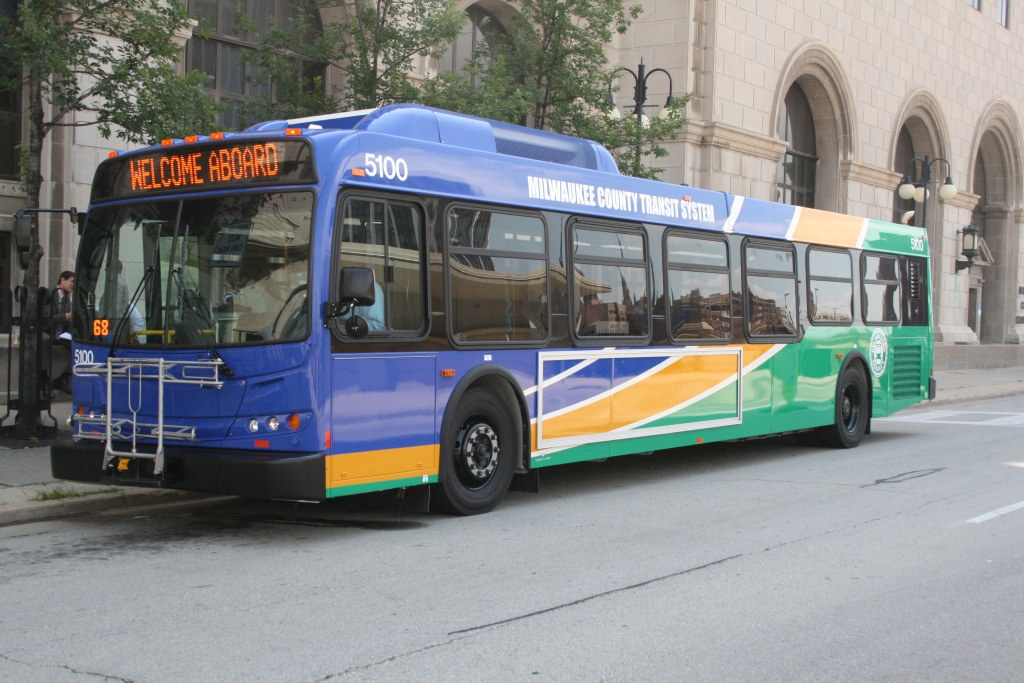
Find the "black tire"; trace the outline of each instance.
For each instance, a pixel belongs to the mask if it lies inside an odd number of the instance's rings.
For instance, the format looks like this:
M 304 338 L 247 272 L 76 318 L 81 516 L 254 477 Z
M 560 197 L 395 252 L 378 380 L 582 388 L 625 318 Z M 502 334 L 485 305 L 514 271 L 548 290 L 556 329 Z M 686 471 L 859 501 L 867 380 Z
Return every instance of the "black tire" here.
M 833 425 L 820 428 L 816 432 L 822 445 L 833 448 L 854 448 L 859 444 L 865 432 L 869 418 L 870 403 L 867 382 L 864 375 L 857 367 L 851 366 L 843 372 L 837 385 L 836 395 L 835 420 Z
M 486 389 L 476 388 L 467 391 L 460 399 L 442 436 L 441 461 L 441 480 L 436 489 L 439 510 L 452 514 L 470 515 L 488 512 L 499 504 L 508 490 L 514 472 L 519 443 L 508 408 L 503 400 Z

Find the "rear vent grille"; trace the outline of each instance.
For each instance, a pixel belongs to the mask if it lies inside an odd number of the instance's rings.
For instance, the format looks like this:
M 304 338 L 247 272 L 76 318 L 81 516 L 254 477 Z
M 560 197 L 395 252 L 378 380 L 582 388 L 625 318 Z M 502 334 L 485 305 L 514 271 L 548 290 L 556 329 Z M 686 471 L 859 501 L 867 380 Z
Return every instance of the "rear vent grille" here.
M 921 299 L 921 262 L 916 260 L 909 261 L 909 281 L 910 299 L 916 301 Z
M 893 398 L 898 399 L 916 398 L 920 396 L 921 386 L 921 370 L 922 350 L 920 346 L 896 346 L 892 348 L 893 354 Z

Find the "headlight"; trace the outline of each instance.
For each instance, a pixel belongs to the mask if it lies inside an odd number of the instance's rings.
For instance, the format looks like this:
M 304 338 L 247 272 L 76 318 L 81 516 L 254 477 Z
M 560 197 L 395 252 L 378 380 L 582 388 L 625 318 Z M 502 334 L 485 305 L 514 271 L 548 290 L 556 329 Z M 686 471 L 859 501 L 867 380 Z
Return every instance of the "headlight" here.
M 277 431 L 280 425 L 278 419 L 272 415 L 267 421 L 267 427 L 272 431 Z
M 259 428 L 259 424 L 257 419 L 253 418 L 248 422 L 248 430 L 252 433 L 256 433 Z

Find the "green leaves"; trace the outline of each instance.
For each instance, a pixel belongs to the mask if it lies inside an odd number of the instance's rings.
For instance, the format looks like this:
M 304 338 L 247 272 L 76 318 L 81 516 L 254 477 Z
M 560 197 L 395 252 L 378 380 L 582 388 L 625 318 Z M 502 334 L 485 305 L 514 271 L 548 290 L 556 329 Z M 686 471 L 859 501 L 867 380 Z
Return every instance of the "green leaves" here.
M 420 100 L 425 104 L 592 139 L 612 150 L 623 174 L 654 179 L 663 169 L 645 165 L 648 158 L 662 158 L 668 154 L 660 142 L 675 138 L 685 121 L 683 111 L 691 96 L 676 97 L 666 118 L 655 118 L 646 126 L 630 116 L 611 118 L 608 97 L 614 74 L 603 51 L 615 34 L 623 34 L 642 11 L 638 4 L 627 9 L 621 0 L 513 0 L 514 11 L 508 32 L 490 31 L 486 40 L 459 73 L 445 72 L 423 84 Z
M 0 73 L 0 87 L 37 86 L 41 99 L 52 106 L 36 125 L 40 141 L 54 126 L 98 125 L 102 135 L 109 137 L 117 126 L 116 136 L 129 142 L 151 142 L 167 135 L 207 129 L 212 125 L 215 109 L 196 74 L 179 75 L 175 65 L 182 55 L 182 34 L 193 26 L 183 4 L 158 0 L 72 0 L 58 4 L 44 0 L 24 0 L 19 5 L 17 23 L 0 16 L 0 27 L 9 68 Z M 74 113 L 91 114 L 81 118 Z

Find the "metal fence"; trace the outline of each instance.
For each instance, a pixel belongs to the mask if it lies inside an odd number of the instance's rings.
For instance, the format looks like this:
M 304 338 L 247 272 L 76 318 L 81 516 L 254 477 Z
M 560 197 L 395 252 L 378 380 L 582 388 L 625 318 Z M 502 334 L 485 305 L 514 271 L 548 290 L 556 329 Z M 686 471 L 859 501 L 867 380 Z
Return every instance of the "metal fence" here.
M 57 429 L 57 421 L 51 411 L 51 401 L 54 396 L 53 383 L 58 374 L 71 366 L 70 352 L 63 346 L 55 343 L 53 332 L 57 299 L 54 295 L 54 291 L 44 287 L 38 289 L 35 331 L 37 350 L 34 367 L 26 368 L 22 359 L 21 348 L 24 340 L 20 337 L 28 292 L 24 286 L 10 287 L 0 286 L 0 325 L 8 334 L 6 366 L 6 412 L 0 419 L 0 430 L 12 426 L 4 424 L 25 404 L 31 405 L 33 401 L 24 401 L 24 373 L 33 372 L 39 377 L 37 394 L 35 403 L 40 412 L 44 411 L 53 423 L 42 427 L 50 429 Z M 13 315 L 16 307 L 19 314 Z

